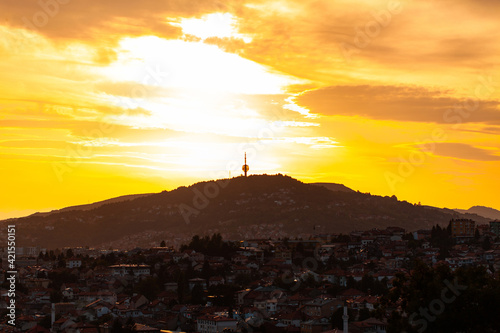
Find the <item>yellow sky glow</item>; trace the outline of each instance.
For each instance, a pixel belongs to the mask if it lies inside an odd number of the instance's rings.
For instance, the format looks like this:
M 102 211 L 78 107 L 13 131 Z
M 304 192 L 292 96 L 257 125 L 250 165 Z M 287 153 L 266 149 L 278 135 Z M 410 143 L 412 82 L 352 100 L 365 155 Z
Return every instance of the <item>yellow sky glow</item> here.
M 247 151 L 251 173 L 286 173 L 301 180 L 342 183 L 353 189 L 441 207 L 462 208 L 483 204 L 500 210 L 500 203 L 492 190 L 500 186 L 500 108 L 500 31 L 498 24 L 499 5 L 493 1 L 481 5 L 471 0 L 461 2 L 401 1 L 398 7 L 390 1 L 300 1 L 296 0 L 224 2 L 210 0 L 193 3 L 177 0 L 158 2 L 75 0 L 61 6 L 43 22 L 33 19 L 42 17 L 45 9 L 36 2 L 22 5 L 13 0 L 0 3 L 1 12 L 8 13 L 0 28 L 0 167 L 3 177 L 0 219 L 100 200 L 126 194 L 156 192 L 198 181 L 241 174 L 242 154 Z

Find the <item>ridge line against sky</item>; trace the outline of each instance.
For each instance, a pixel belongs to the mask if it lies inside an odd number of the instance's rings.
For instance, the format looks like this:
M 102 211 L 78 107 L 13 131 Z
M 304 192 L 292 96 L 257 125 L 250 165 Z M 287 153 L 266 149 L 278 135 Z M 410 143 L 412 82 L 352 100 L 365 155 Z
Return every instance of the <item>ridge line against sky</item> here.
M 0 166 L 3 176 L 0 218 L 103 200 L 125 194 L 157 192 L 198 181 L 240 175 L 243 152 L 247 152 L 251 173 L 284 173 L 305 182 L 335 182 L 357 190 L 435 206 L 468 208 L 477 204 L 500 209 L 494 190 L 500 186 L 500 71 L 499 1 L 349 1 L 247 0 L 186 2 L 182 0 L 154 1 L 43 0 L 22 2 L 7 0 L 0 2 L 3 19 L 0 25 Z

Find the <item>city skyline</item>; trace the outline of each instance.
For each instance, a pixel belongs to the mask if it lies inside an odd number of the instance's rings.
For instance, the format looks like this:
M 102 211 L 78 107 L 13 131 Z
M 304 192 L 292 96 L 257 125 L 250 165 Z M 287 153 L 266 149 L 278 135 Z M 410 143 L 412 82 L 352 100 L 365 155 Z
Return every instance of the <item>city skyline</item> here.
M 185 2 L 177 1 L 160 2 L 53 0 L 25 3 L 9 0 L 0 4 L 5 19 L 0 24 L 0 72 L 2 95 L 0 99 L 0 149 L 3 193 L 0 208 L 0 219 L 97 201 L 128 194 L 160 192 L 200 181 L 242 175 L 243 156 L 246 151 L 251 174 L 286 174 L 305 182 L 338 182 L 353 189 L 439 207 L 460 208 L 482 205 L 500 209 L 493 189 L 499 186 L 500 148 L 500 104 L 498 2 L 404 1 L 342 1 L 250 0 Z

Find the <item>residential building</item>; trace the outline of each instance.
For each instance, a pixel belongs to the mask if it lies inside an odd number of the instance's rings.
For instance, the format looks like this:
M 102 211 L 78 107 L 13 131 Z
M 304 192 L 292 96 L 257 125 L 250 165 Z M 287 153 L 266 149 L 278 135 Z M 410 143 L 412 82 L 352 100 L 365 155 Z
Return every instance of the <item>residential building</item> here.
M 304 305 L 304 311 L 308 316 L 315 317 L 330 317 L 337 309 L 343 305 L 343 302 L 339 300 L 328 299 L 322 298 L 318 298 Z
M 226 317 L 210 315 L 205 315 L 197 318 L 197 331 L 200 333 L 219 333 L 225 331 L 223 330 L 236 331 L 237 329 L 237 324 L 239 322 L 235 319 Z
M 500 220 L 494 220 L 496 221 L 492 221 L 488 224 L 490 224 L 490 231 L 498 236 L 500 236 Z
M 82 266 L 82 260 L 78 258 L 71 258 L 66 260 L 66 268 L 78 268 Z
M 125 264 L 124 264 L 119 264 L 121 265 L 113 265 L 109 267 L 112 271 L 112 275 L 117 276 L 123 277 L 125 276 L 132 275 L 136 277 L 141 276 L 146 276 L 150 275 L 150 266 L 148 265 Z
M 475 221 L 468 219 L 453 219 L 455 220 L 451 220 L 451 231 L 452 237 L 474 237 L 475 227 Z

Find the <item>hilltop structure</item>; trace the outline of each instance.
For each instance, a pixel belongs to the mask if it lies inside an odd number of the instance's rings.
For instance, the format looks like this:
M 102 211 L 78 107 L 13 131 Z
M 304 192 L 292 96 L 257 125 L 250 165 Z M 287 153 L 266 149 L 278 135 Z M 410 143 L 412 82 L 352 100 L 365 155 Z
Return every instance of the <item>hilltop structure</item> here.
M 247 177 L 247 173 L 249 170 L 249 166 L 247 164 L 246 158 L 246 154 L 245 152 L 244 165 L 243 164 L 242 169 L 244 172 L 244 176 Z

